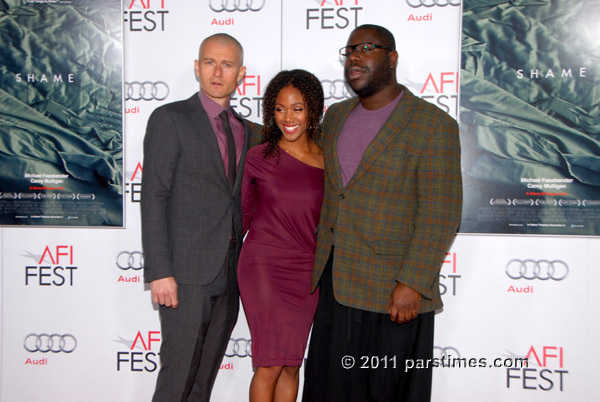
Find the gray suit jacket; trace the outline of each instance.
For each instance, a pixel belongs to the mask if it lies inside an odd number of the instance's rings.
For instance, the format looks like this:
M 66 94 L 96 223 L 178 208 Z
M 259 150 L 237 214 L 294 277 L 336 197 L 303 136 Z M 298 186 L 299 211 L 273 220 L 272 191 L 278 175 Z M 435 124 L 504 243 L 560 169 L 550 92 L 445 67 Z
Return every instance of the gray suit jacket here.
M 145 265 L 144 271 L 145 283 L 173 275 L 179 284 L 205 285 L 212 282 L 220 271 L 229 246 L 233 218 L 238 241 L 237 246 L 238 256 L 241 246 L 242 233 L 240 189 L 247 148 L 251 138 L 251 123 L 244 120 L 245 132 L 245 144 L 242 152 L 233 193 L 229 187 L 216 138 L 197 93 L 186 100 L 167 104 L 156 109 L 149 118 L 144 143 L 144 154 L 141 197 L 142 235 Z

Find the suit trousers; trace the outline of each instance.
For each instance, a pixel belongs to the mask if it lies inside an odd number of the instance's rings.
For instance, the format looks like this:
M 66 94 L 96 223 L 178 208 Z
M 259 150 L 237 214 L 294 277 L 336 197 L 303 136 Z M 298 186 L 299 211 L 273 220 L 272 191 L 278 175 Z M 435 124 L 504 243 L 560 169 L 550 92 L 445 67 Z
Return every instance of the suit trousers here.
M 217 375 L 232 332 L 237 320 L 239 308 L 239 293 L 237 285 L 236 269 L 237 263 L 235 245 L 232 241 L 223 266 L 215 281 L 207 285 L 194 285 L 178 284 L 178 296 L 179 304 L 177 308 L 159 307 L 162 338 L 160 353 L 161 368 L 158 375 L 153 402 L 208 402 Z
M 305 371 L 303 402 L 426 402 L 430 400 L 432 377 L 432 365 L 428 364 L 428 368 L 405 370 L 405 359 L 423 362 L 431 361 L 433 354 L 434 312 L 419 314 L 415 319 L 403 324 L 397 324 L 391 321 L 389 315 L 356 309 L 339 304 L 334 297 L 332 283 L 332 261 L 334 252 L 332 248 L 329 258 L 321 277 L 319 286 L 320 292 L 319 301 L 314 321 Z

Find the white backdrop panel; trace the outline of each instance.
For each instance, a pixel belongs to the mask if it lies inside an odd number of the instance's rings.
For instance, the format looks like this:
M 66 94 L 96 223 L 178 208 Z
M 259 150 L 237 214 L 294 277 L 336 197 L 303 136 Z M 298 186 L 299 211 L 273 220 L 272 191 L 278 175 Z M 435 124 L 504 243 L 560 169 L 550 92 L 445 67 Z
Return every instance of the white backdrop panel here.
M 343 84 L 343 67 L 337 52 L 355 26 L 368 22 L 386 26 L 394 33 L 400 55 L 398 79 L 410 89 L 456 117 L 460 34 L 460 9 L 458 1 L 376 0 L 220 1 L 124 0 L 125 95 L 125 133 L 126 229 L 0 228 L 2 286 L 0 290 L 2 330 L 1 399 L 5 401 L 150 401 L 159 362 L 160 327 L 156 308 L 152 305 L 148 288 L 142 283 L 139 196 L 143 166 L 142 143 L 148 116 L 159 105 L 188 97 L 199 88 L 192 69 L 201 39 L 215 32 L 230 32 L 244 45 L 247 76 L 236 91 L 232 104 L 243 117 L 262 122 L 261 99 L 269 80 L 281 69 L 304 68 L 316 74 L 324 84 L 327 106 L 351 95 Z M 530 357 L 528 371 L 499 368 L 434 368 L 433 401 L 594 401 L 600 398 L 593 376 L 600 352 L 591 347 L 600 335 L 597 283 L 599 279 L 600 240 L 587 238 L 494 236 L 459 236 L 442 266 L 440 281 L 445 307 L 436 317 L 435 357 L 487 358 Z M 247 346 L 251 338 L 242 309 L 214 388 L 213 401 L 246 401 L 252 372 Z M 508 263 L 515 260 L 538 262 L 560 260 L 569 268 L 563 279 L 510 279 L 505 270 L 515 277 L 521 271 Z M 78 343 L 70 353 L 30 351 L 39 346 L 30 334 L 72 335 Z M 64 345 L 55 337 L 52 348 L 73 349 L 72 338 L 66 336 Z M 232 10 L 235 3 L 250 5 L 250 10 Z M 41 337 L 39 347 L 48 348 L 47 338 Z M 220 10 L 225 2 L 231 10 Z

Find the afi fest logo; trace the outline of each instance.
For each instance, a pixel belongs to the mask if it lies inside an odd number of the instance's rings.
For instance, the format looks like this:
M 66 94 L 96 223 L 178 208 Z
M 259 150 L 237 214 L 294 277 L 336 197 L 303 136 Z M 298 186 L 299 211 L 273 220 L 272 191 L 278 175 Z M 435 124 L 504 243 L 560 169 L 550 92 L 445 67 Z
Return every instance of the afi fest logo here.
M 52 246 L 46 245 L 42 253 L 38 255 L 27 252 L 25 256 L 34 259 L 38 265 L 25 266 L 25 286 L 59 286 L 74 286 L 75 271 L 79 268 L 74 265 L 74 249 L 73 245 L 60 245 Z
M 420 97 L 434 104 L 447 113 L 456 118 L 458 109 L 458 96 L 459 76 L 459 72 L 446 72 L 434 73 L 430 72 L 427 76 L 420 90 Z
M 124 0 L 124 27 L 130 32 L 142 32 L 165 31 L 166 25 L 166 20 L 169 13 L 165 6 L 166 0 Z
M 125 346 L 126 350 L 118 351 L 116 356 L 117 364 L 117 371 L 140 372 L 154 372 L 159 368 L 160 356 L 159 352 L 161 339 L 161 335 L 160 331 L 138 331 L 133 340 L 129 340 L 118 336 L 117 342 Z M 225 357 L 251 357 L 251 340 L 243 338 L 231 338 L 225 353 Z M 233 369 L 233 362 L 221 364 L 220 369 Z
M 506 383 L 506 388 L 515 388 L 542 391 L 564 391 L 566 374 L 570 373 L 565 368 L 565 352 L 562 346 L 538 346 L 531 345 L 525 357 L 528 361 L 528 367 L 522 368 L 507 368 Z
M 563 281 L 569 274 L 569 267 L 566 262 L 561 260 L 533 259 L 512 259 L 507 264 L 505 268 L 505 274 L 511 279 L 515 281 L 519 281 L 522 286 L 516 285 L 510 285 L 507 290 L 507 293 L 534 293 L 534 283 L 546 282 L 550 283 Z
M 125 193 L 129 195 L 130 202 L 135 203 L 139 203 L 141 199 L 141 195 L 142 185 L 141 179 L 143 172 L 143 168 L 142 163 L 138 161 L 135 168 L 133 172 L 126 172 L 126 176 L 128 179 L 126 182 Z
M 117 371 L 144 372 L 153 372 L 157 370 L 159 366 L 159 345 L 161 341 L 160 331 L 138 331 L 133 340 L 127 340 L 121 337 L 114 341 L 124 345 L 128 350 L 117 352 Z
M 439 277 L 440 295 L 457 296 L 457 281 L 462 277 L 457 272 L 457 255 L 455 251 L 450 253 L 446 253 L 446 257 L 443 262 L 442 267 L 440 271 Z
M 245 118 L 254 117 L 260 120 L 262 118 L 261 107 L 262 98 L 261 83 L 261 75 L 255 75 L 247 73 L 232 95 L 231 100 L 231 106 L 240 116 Z
M 319 29 L 323 30 L 330 29 L 355 29 L 359 24 L 359 14 L 364 8 L 359 6 L 359 0 L 318 0 L 316 1 L 320 6 L 320 8 L 311 8 L 306 10 L 306 30 Z

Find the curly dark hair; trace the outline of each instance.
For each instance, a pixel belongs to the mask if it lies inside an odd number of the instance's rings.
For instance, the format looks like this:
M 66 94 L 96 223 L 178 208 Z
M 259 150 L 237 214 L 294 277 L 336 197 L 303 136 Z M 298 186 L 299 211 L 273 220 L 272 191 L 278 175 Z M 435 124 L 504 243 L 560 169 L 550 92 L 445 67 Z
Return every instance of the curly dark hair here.
M 274 115 L 276 99 L 281 89 L 288 86 L 292 86 L 300 91 L 306 106 L 307 120 L 307 134 L 309 140 L 317 140 L 321 134 L 321 120 L 323 115 L 324 105 L 324 95 L 321 83 L 317 77 L 310 72 L 300 69 L 281 71 L 270 81 L 266 89 L 263 99 L 263 122 L 262 143 L 268 143 L 263 152 L 263 157 L 279 157 L 279 152 L 278 143 L 282 136 L 282 133 L 275 121 Z

